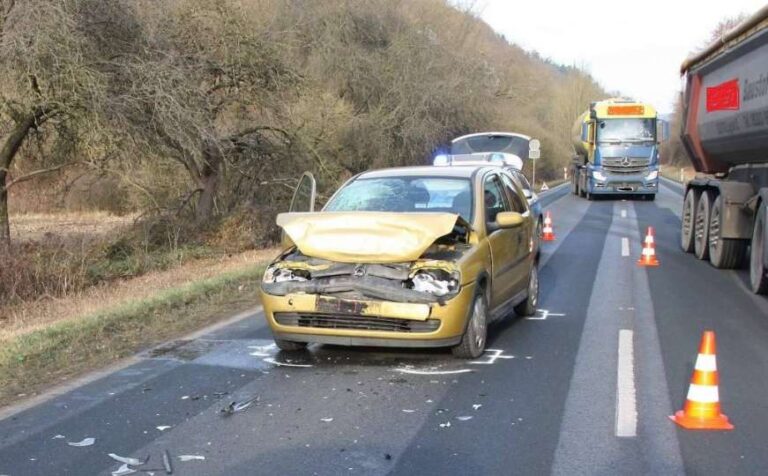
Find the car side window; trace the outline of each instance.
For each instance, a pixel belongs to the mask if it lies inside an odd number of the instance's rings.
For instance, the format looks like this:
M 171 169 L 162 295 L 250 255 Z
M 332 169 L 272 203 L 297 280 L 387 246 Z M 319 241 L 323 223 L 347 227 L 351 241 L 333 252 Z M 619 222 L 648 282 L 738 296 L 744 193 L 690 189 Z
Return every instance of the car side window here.
M 498 176 L 494 175 L 485 179 L 484 190 L 484 198 L 487 223 L 492 223 L 496 221 L 496 216 L 499 212 L 506 211 L 510 211 L 510 206 L 505 193 L 503 192 L 502 185 L 499 180 Z
M 511 200 L 512 211 L 520 213 L 525 213 L 527 210 L 526 201 L 520 187 L 515 184 L 511 178 L 505 175 L 502 175 L 502 180 Z

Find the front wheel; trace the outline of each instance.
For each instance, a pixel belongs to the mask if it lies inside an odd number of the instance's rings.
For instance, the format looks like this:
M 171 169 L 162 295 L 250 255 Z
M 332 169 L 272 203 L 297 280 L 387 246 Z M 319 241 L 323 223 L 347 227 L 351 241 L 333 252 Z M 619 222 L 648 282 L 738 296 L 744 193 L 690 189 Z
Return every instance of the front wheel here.
M 756 294 L 768 294 L 768 279 L 765 259 L 766 233 L 766 218 L 767 208 L 765 203 L 760 203 L 754 225 L 753 235 L 751 243 L 750 262 L 750 281 L 752 290 Z
M 538 273 L 536 263 L 534 263 L 531 270 L 528 287 L 528 294 L 525 300 L 514 307 L 514 310 L 518 316 L 522 316 L 524 317 L 536 315 L 538 302 L 539 286 Z
M 681 221 L 681 246 L 684 252 L 691 253 L 694 251 L 695 225 L 695 218 L 700 194 L 695 188 L 689 188 L 686 193 L 683 205 Z
M 487 335 L 487 304 L 485 296 L 483 292 L 479 291 L 475 297 L 470 312 L 469 320 L 464 334 L 459 344 L 452 348 L 454 356 L 465 359 L 476 358 L 482 355 L 484 351 Z
M 308 344 L 304 342 L 298 342 L 286 340 L 282 339 L 274 338 L 275 343 L 280 350 L 288 352 L 295 352 L 300 351 L 306 349 Z

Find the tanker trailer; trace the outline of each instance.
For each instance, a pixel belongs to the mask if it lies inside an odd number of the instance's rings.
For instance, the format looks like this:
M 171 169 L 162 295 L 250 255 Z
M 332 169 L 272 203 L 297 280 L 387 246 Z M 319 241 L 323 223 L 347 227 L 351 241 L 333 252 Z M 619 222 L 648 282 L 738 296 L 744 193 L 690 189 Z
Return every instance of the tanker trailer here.
M 703 51 L 687 59 L 680 68 L 684 78 L 682 136 L 684 147 L 697 173 L 696 177 L 686 184 L 681 221 L 681 245 L 684 251 L 694 253 L 698 259 L 707 260 L 716 268 L 737 268 L 749 263 L 751 288 L 756 294 L 768 293 L 768 279 L 766 267 L 768 260 L 767 234 L 768 184 L 768 5 Z

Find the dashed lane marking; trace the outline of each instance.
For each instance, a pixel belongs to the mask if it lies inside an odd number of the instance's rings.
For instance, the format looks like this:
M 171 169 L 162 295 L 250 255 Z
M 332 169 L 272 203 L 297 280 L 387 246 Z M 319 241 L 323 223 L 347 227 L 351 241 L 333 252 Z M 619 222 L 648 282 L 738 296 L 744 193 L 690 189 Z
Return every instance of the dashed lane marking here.
M 630 254 L 629 241 L 627 237 L 623 237 L 621 241 L 621 252 L 623 257 L 628 257 Z
M 633 330 L 621 329 L 619 333 L 618 358 L 617 400 L 616 419 L 616 437 L 635 437 L 637 433 L 637 420 L 636 393 L 634 371 L 633 338 Z

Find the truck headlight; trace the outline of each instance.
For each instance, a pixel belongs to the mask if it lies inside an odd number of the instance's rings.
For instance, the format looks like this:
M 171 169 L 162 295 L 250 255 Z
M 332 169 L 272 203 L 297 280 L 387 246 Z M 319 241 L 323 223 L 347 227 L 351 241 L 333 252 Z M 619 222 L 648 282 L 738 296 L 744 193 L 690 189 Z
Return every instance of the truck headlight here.
M 649 172 L 645 179 L 651 181 L 649 180 L 654 180 L 658 178 L 658 171 L 656 170 L 652 170 L 654 171 Z
M 594 170 L 593 172 L 592 170 L 592 176 L 595 180 L 599 181 L 603 181 L 607 180 L 607 179 L 606 175 L 602 172 L 598 170 Z

